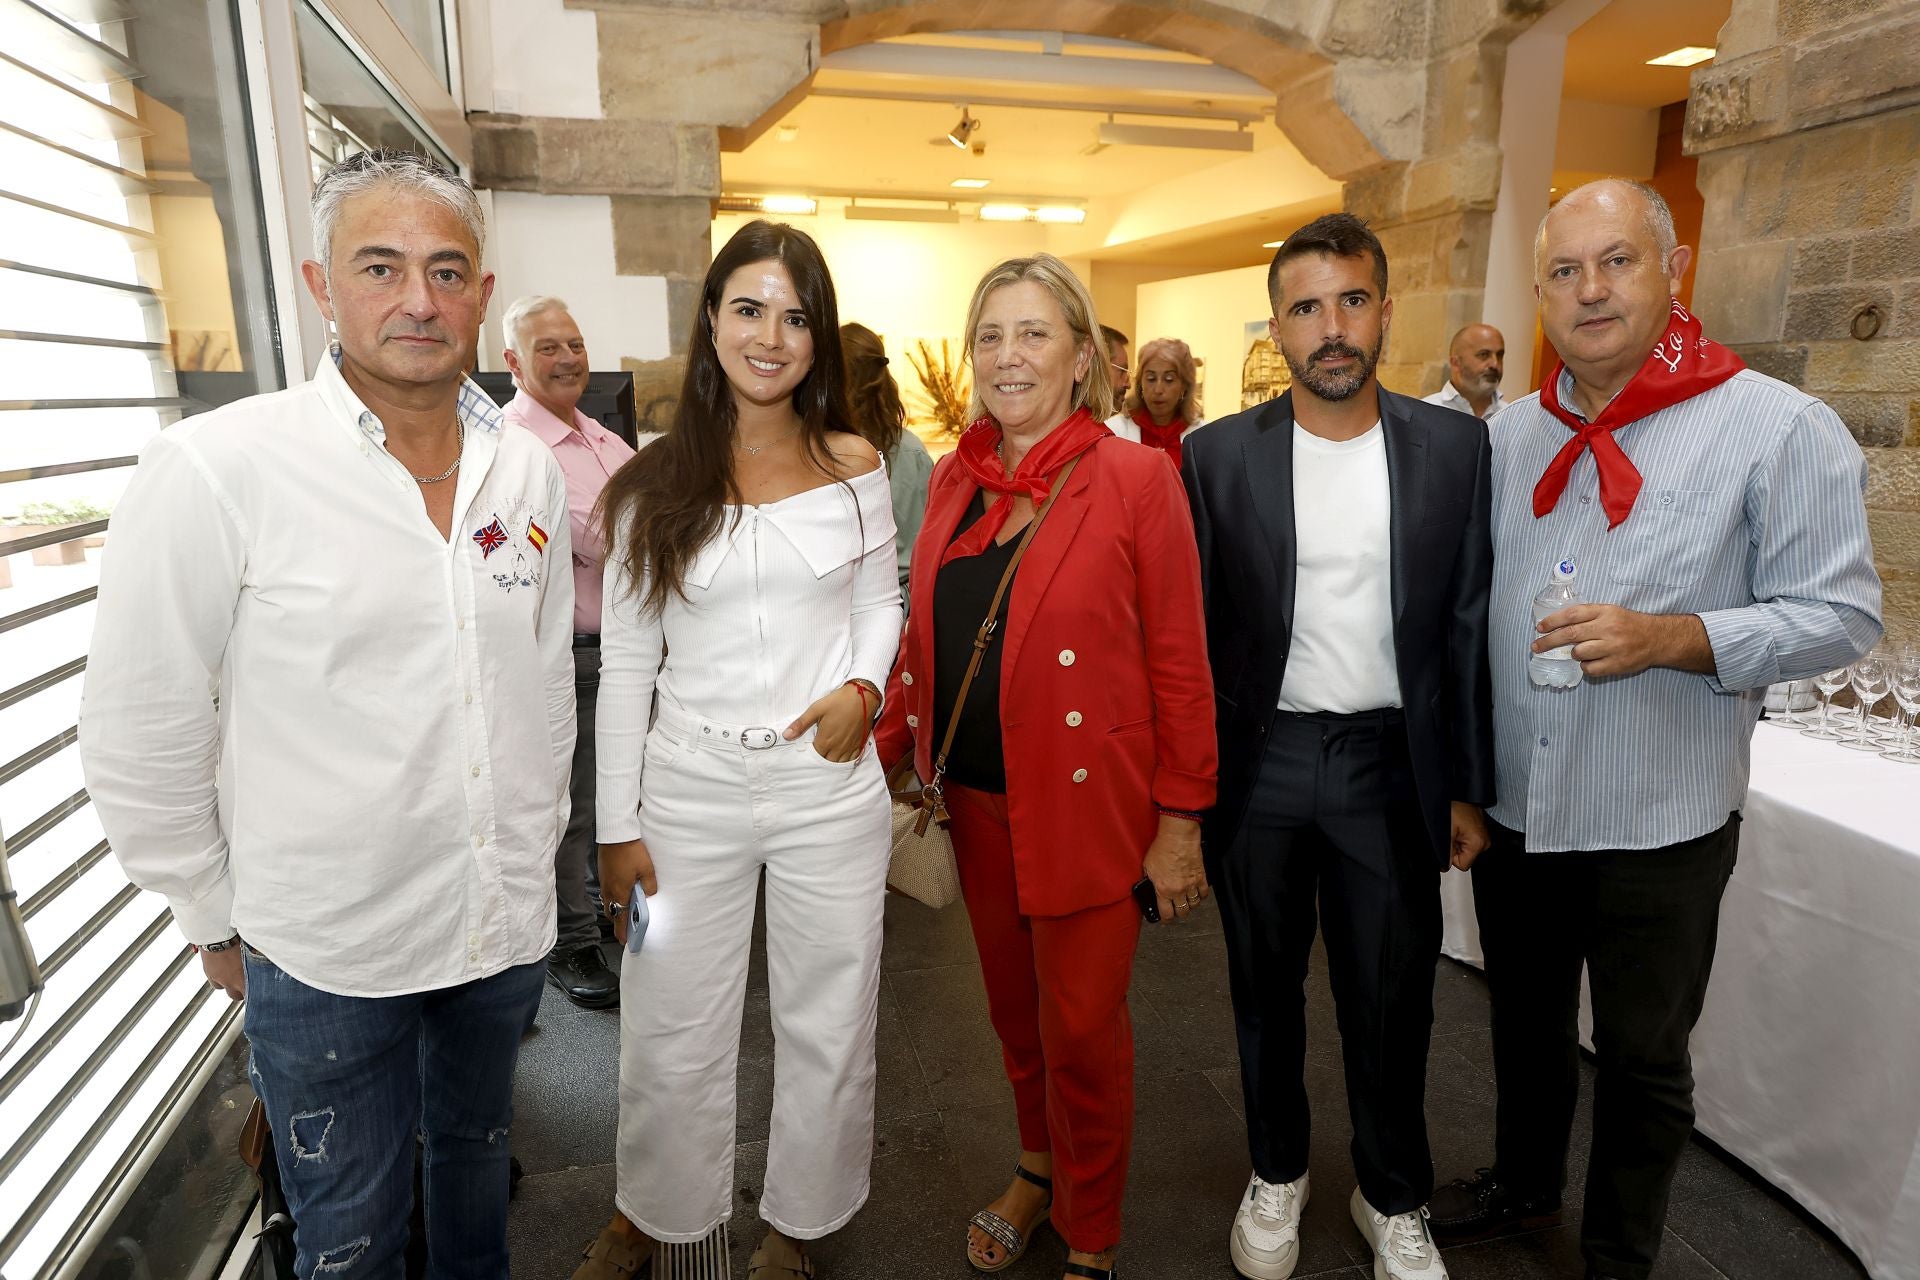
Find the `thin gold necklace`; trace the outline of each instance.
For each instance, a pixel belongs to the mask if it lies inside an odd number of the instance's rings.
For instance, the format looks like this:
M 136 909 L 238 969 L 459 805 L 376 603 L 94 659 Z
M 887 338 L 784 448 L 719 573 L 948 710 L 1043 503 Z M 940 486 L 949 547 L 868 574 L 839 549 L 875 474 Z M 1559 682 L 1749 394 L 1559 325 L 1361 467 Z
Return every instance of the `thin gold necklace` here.
M 788 439 L 798 434 L 801 428 L 796 426 L 786 434 L 764 444 L 757 446 L 747 445 L 736 440 L 735 447 L 745 451 L 751 456 L 758 456 L 763 450 Z

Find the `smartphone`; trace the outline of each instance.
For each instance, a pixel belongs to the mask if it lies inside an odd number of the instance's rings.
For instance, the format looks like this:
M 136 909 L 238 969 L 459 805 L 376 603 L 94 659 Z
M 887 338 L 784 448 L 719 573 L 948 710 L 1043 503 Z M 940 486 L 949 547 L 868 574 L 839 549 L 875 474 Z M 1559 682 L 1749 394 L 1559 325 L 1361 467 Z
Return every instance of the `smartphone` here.
M 1150 877 L 1144 877 L 1132 886 L 1131 893 L 1146 922 L 1156 924 L 1160 922 L 1157 892 Z
M 628 935 L 626 945 L 629 954 L 637 954 L 641 951 L 650 920 L 650 911 L 647 898 L 636 878 L 628 905 L 627 918 Z

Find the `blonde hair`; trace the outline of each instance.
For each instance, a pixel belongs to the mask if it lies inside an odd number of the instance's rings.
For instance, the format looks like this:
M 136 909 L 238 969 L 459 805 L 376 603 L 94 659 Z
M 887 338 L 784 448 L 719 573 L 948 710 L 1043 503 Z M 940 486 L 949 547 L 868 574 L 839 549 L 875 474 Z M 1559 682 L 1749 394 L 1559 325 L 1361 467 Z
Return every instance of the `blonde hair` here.
M 963 348 L 967 365 L 972 365 L 975 335 L 986 298 L 1000 288 L 1029 281 L 1040 284 L 1053 297 L 1076 340 L 1076 346 L 1086 350 L 1090 357 L 1087 375 L 1074 383 L 1070 410 L 1088 409 L 1101 421 L 1115 413 L 1111 381 L 1106 368 L 1105 349 L 1092 298 L 1086 288 L 1066 264 L 1052 254 L 1043 253 L 1005 261 L 990 270 L 976 286 L 969 308 Z M 988 415 L 975 377 L 968 412 L 971 421 Z
M 1141 388 L 1147 363 L 1154 359 L 1162 359 L 1170 363 L 1185 385 L 1176 409 L 1176 417 L 1192 426 L 1197 420 L 1196 386 L 1197 372 L 1195 361 L 1188 343 L 1174 338 L 1161 338 L 1150 341 L 1142 347 L 1136 359 L 1132 385 L 1126 397 L 1123 411 L 1130 415 L 1139 411 L 1144 404 Z

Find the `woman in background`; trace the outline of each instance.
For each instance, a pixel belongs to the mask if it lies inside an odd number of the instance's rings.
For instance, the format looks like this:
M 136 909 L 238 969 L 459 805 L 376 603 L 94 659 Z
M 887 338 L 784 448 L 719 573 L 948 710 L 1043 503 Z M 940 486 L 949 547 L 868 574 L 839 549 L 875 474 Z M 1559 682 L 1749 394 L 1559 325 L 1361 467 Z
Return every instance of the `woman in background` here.
M 1187 433 L 1203 424 L 1196 401 L 1197 370 L 1189 345 L 1179 339 L 1163 338 L 1149 342 L 1140 350 L 1134 384 L 1127 395 L 1122 411 L 1108 420 L 1106 425 L 1119 437 L 1143 443 L 1166 452 L 1178 469 L 1181 461 L 1180 442 Z
M 882 338 L 860 323 L 846 323 L 840 329 L 846 369 L 847 397 L 854 428 L 877 450 L 886 463 L 894 518 L 898 576 L 903 595 L 908 585 L 911 549 L 923 521 L 933 460 L 918 436 L 906 428 L 906 412 L 896 383 L 891 373 Z

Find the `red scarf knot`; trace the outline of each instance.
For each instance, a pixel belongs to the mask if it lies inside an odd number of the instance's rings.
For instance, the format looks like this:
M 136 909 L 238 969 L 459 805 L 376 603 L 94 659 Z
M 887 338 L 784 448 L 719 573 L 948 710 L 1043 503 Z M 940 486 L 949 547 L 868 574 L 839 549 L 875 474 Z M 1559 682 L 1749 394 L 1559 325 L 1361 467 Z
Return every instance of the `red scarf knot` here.
M 971 479 L 983 490 L 997 495 L 982 518 L 949 545 L 940 563 L 982 552 L 1005 524 L 1017 493 L 1027 496 L 1037 505 L 1045 501 L 1059 468 L 1113 433 L 1084 407 L 1077 410 L 1032 446 L 1022 459 L 1013 476 L 1006 476 L 999 450 L 1002 437 L 1001 427 L 988 416 L 975 421 L 962 435 L 955 452 Z
M 1698 321 L 1675 299 L 1667 329 L 1641 369 L 1592 421 L 1585 421 L 1561 403 L 1558 390 L 1564 363 L 1557 363 L 1540 390 L 1540 405 L 1575 433 L 1554 457 L 1534 489 L 1534 513 L 1538 519 L 1554 510 L 1581 455 L 1589 449 L 1593 451 L 1602 505 L 1611 530 L 1621 524 L 1631 512 L 1644 481 L 1613 436 L 1613 431 L 1717 386 L 1747 366 L 1734 352 L 1705 338 Z

